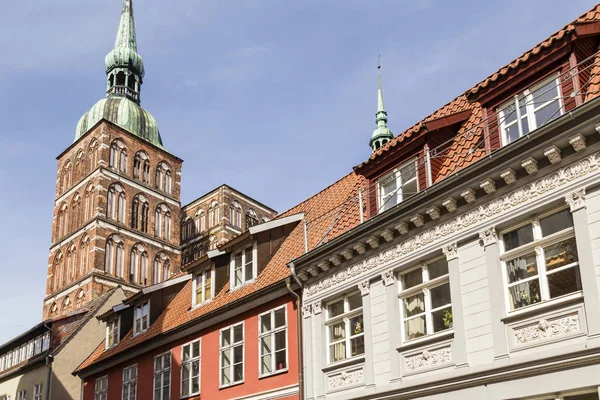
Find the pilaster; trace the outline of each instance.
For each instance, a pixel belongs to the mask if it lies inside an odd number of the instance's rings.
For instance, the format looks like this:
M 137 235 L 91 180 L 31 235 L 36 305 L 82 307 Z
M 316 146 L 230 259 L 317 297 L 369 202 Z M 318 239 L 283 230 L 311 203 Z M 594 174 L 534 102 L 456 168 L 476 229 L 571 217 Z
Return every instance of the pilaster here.
M 393 270 L 388 270 L 382 274 L 382 278 L 386 292 L 386 297 L 389 313 L 388 323 L 389 341 L 390 348 L 389 352 L 390 360 L 390 381 L 393 382 L 401 379 L 400 363 L 400 356 L 397 349 L 401 344 L 401 338 L 400 315 L 398 295 L 397 277 Z
M 314 379 L 313 374 L 314 370 L 313 365 L 313 348 L 314 344 L 313 340 L 312 317 L 312 304 L 304 304 L 302 307 L 302 312 L 303 320 L 302 318 L 303 340 L 303 364 L 305 396 L 306 400 L 314 399 L 314 389 L 313 385 Z
M 324 398 L 325 394 L 324 387 L 324 378 L 322 370 L 326 365 L 325 355 L 326 353 L 326 348 L 324 332 L 324 316 L 322 312 L 322 303 L 319 299 L 311 304 L 312 311 L 312 315 L 310 319 L 312 322 L 312 331 L 314 342 L 314 358 L 313 363 L 314 367 L 313 380 L 313 386 L 314 390 L 313 395 L 316 399 Z
M 453 361 L 457 367 L 462 367 L 467 366 L 466 331 L 464 317 L 463 301 L 461 291 L 461 284 L 458 253 L 458 247 L 456 243 L 445 246 L 442 250 L 448 261 L 449 278 L 452 306 L 452 318 L 454 334 L 454 339 L 452 345 L 452 357 Z
M 364 366 L 364 382 L 367 388 L 375 386 L 373 351 L 373 335 L 372 328 L 373 324 L 372 315 L 370 289 L 370 280 L 365 280 L 358 285 L 362 296 L 363 316 L 363 323 L 366 328 L 364 331 L 365 361 Z

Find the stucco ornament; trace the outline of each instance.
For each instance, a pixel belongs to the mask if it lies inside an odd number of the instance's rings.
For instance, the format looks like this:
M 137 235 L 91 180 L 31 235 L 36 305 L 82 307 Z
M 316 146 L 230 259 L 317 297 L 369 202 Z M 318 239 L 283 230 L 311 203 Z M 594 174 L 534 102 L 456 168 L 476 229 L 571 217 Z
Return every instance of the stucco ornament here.
M 302 313 L 304 318 L 306 318 L 310 317 L 312 310 L 312 306 L 309 304 L 304 304 L 302 307 Z
M 576 191 L 570 193 L 565 196 L 565 200 L 570 207 L 571 212 L 574 212 L 580 209 L 585 207 L 585 190 L 584 189 Z
M 333 375 L 328 377 L 328 385 L 330 390 L 334 390 L 356 385 L 362 384 L 364 380 L 364 375 L 362 367 L 361 369 L 350 371 L 344 371 L 339 374 Z
M 496 243 L 498 239 L 497 236 L 496 232 L 494 227 L 491 227 L 479 233 L 480 240 L 483 242 L 484 246 L 488 246 Z
M 393 284 L 395 280 L 395 275 L 393 270 L 388 270 L 388 271 L 383 272 L 381 276 L 385 286 L 389 286 Z
M 489 221 L 553 192 L 562 187 L 575 183 L 596 172 L 600 169 L 600 153 L 596 153 L 568 166 L 562 168 L 544 177 L 488 202 L 422 232 L 398 244 L 367 258 L 360 262 L 342 270 L 308 286 L 306 292 L 306 297 L 312 297 L 337 285 L 345 283 L 372 270 L 385 270 L 389 268 L 388 264 L 418 251 L 422 251 L 425 246 L 434 246 L 448 240 L 452 236 L 481 225 L 485 225 Z
M 370 281 L 368 280 L 364 280 L 366 281 L 362 281 L 359 285 L 359 288 L 362 296 L 365 296 L 369 294 L 370 290 Z
M 311 304 L 312 309 L 314 315 L 315 314 L 316 315 L 321 313 L 322 311 L 322 305 L 321 301 L 316 301 Z
M 444 347 L 444 348 L 428 351 L 427 349 L 420 354 L 411 356 L 405 358 L 406 370 L 411 371 L 435 366 L 450 363 L 451 361 L 451 347 Z
M 580 331 L 580 323 L 578 314 L 573 314 L 549 321 L 542 318 L 538 323 L 514 330 L 515 341 L 517 345 L 523 345 L 542 340 L 566 335 L 578 332 Z
M 448 261 L 455 259 L 458 257 L 457 245 L 458 244 L 455 243 L 444 246 L 442 250 Z

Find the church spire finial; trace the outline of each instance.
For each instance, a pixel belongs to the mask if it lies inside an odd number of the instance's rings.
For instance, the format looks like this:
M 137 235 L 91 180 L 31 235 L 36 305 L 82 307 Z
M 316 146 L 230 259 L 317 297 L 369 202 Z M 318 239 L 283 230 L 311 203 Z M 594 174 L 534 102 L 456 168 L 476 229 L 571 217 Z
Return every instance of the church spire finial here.
M 137 44 L 132 0 L 124 0 L 119 26 L 114 47 L 108 54 L 105 59 L 108 80 L 107 85 L 107 96 L 111 96 L 126 97 L 138 103 L 140 102 L 140 90 L 145 71 L 142 58 L 137 52 Z
M 387 126 L 387 113 L 384 106 L 383 93 L 381 81 L 381 69 L 380 56 L 378 53 L 378 63 L 377 67 L 378 75 L 378 104 L 376 116 L 376 122 L 377 126 L 370 140 L 369 144 L 373 152 L 388 143 L 393 138 L 393 134 Z

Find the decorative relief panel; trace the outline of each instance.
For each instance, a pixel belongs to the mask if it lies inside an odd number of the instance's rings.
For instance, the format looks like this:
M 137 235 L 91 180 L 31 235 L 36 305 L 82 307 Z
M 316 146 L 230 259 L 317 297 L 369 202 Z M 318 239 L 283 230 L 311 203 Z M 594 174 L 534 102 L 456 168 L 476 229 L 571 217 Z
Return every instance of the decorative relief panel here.
M 430 351 L 426 350 L 419 354 L 406 357 L 405 359 L 406 371 L 413 371 L 425 368 L 433 367 L 439 365 L 451 363 L 451 347 L 446 347 Z
M 328 383 L 328 387 L 330 391 L 343 389 L 349 387 L 360 385 L 364 384 L 364 374 L 362 366 L 360 369 L 351 370 L 328 376 L 327 379 Z
M 556 337 L 564 336 L 579 332 L 581 329 L 580 324 L 579 315 L 578 313 L 561 317 L 551 320 L 542 319 L 536 323 L 520 328 L 515 329 L 514 332 L 515 341 L 516 345 L 524 345 L 539 341 Z
M 307 287 L 306 295 L 310 297 L 373 269 L 386 266 L 387 264 L 423 249 L 423 247 L 443 242 L 452 236 L 497 217 L 525 204 L 530 203 L 554 191 L 594 173 L 600 168 L 600 153 L 597 153 L 568 166 L 560 169 L 545 177 L 524 186 L 514 191 L 473 209 L 412 237 L 407 240 L 374 255 L 361 262 L 327 277 Z

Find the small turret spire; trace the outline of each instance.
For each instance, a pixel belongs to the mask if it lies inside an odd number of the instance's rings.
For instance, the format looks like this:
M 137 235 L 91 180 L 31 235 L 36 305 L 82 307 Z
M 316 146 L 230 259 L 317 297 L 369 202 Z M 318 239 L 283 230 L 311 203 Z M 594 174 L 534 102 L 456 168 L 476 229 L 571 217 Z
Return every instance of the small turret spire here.
M 140 102 L 140 91 L 145 71 L 142 58 L 137 52 L 137 45 L 133 7 L 132 0 L 124 0 L 120 22 L 113 50 L 107 54 L 105 61 L 107 72 L 107 96 L 126 97 L 138 103 Z
M 387 126 L 387 112 L 385 111 L 381 78 L 381 68 L 380 57 L 378 54 L 378 63 L 377 67 L 378 77 L 378 105 L 376 115 L 376 121 L 377 127 L 374 131 L 370 140 L 369 144 L 373 152 L 388 143 L 393 138 L 393 134 Z

